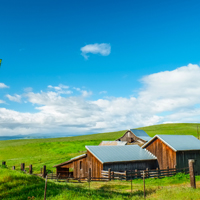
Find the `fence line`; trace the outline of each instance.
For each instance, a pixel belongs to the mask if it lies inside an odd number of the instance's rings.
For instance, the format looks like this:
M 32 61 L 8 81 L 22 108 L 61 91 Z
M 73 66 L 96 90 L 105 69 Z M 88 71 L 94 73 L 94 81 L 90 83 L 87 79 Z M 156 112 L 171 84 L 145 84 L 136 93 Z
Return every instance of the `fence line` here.
M 94 181 L 101 181 L 120 180 L 128 180 L 139 179 L 143 179 L 143 176 L 145 176 L 145 178 L 161 178 L 169 176 L 173 176 L 177 173 L 179 172 L 183 172 L 187 174 L 189 173 L 189 168 L 187 167 L 188 168 L 175 169 L 177 168 L 167 169 L 169 168 L 160 170 L 159 169 L 151 170 L 145 169 L 147 170 L 141 170 L 127 171 L 121 172 L 115 171 L 111 171 L 111 169 L 107 170 L 109 171 L 102 170 L 101 177 L 92 177 L 91 175 L 86 177 L 80 177 L 76 178 L 67 176 L 65 176 L 58 174 L 58 177 L 57 175 L 52 173 L 48 174 L 47 173 L 47 178 L 50 179 L 54 179 L 58 181 L 64 181 L 68 182 L 74 180 L 81 182 L 82 181 L 89 181 L 87 182 Z
M 108 171 L 104 170 L 101 171 L 101 177 L 92 177 L 90 172 L 87 177 L 82 177 L 74 178 L 72 174 L 73 173 L 68 172 L 68 174 L 64 175 L 65 174 L 60 174 L 56 175 L 55 173 L 49 173 L 48 175 L 47 173 L 45 164 L 41 169 L 41 173 L 39 174 L 34 174 L 34 175 L 40 176 L 44 178 L 47 176 L 47 179 L 52 179 L 69 181 L 71 180 L 86 181 L 101 181 L 120 180 L 128 180 L 139 179 L 143 178 L 143 171 L 145 175 L 145 178 L 162 178 L 168 176 L 173 176 L 177 173 L 179 172 L 183 172 L 187 174 L 189 173 L 189 167 L 180 169 L 174 168 L 168 169 L 170 168 L 159 170 L 161 169 L 148 170 L 150 169 L 142 170 L 132 170 L 120 172 L 121 171 L 113 171 L 109 168 Z M 21 163 L 21 170 L 25 172 L 25 163 Z M 32 165 L 29 165 L 29 174 L 33 174 L 33 173 Z M 4 161 L 3 160 L 2 165 L 6 166 L 6 162 Z M 12 170 L 15 170 L 15 166 L 13 166 Z
M 108 170 L 109 171 L 102 170 L 102 177 L 107 178 L 109 179 L 111 176 L 111 179 L 126 179 L 126 180 L 142 178 L 143 176 L 143 170 L 145 173 L 145 177 L 148 178 L 160 178 L 168 176 L 172 176 L 179 172 L 183 172 L 187 174 L 189 173 L 189 168 L 187 167 L 188 168 L 183 168 L 179 169 L 175 168 L 169 169 L 170 168 L 159 170 L 161 169 L 148 170 L 150 169 L 142 170 L 138 170 L 128 171 L 120 172 Z

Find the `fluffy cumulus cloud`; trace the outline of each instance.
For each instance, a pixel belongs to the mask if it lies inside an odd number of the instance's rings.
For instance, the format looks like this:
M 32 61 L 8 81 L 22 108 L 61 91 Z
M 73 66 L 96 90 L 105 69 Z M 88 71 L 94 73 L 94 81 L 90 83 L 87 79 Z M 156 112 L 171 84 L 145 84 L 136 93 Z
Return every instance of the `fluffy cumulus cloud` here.
M 2 104 L 6 102 L 0 99 L 0 104 Z
M 123 97 L 109 97 L 93 100 L 87 98 L 93 93 L 85 89 L 77 88 L 73 88 L 61 85 L 57 86 L 48 86 L 47 90 L 36 93 L 28 91 L 18 96 L 32 104 L 37 111 L 34 113 L 24 113 L 2 108 L 0 108 L 0 131 L 1 135 L 10 134 L 10 135 L 19 133 L 23 134 L 34 133 L 64 133 L 69 136 L 74 133 L 79 134 L 112 131 L 120 130 L 162 123 L 173 122 L 200 122 L 200 78 L 200 66 L 189 64 L 188 66 L 184 66 L 171 71 L 164 71 L 146 76 L 141 79 L 143 86 L 137 96 L 127 98 Z M 9 97 L 11 98 L 18 97 L 17 95 Z M 71 90 L 71 93 L 66 92 Z
M 0 89 L 3 88 L 8 88 L 10 87 L 4 84 L 5 83 L 0 83 Z
M 19 102 L 17 103 L 21 102 L 21 95 L 16 94 L 12 96 L 8 94 L 6 96 L 10 101 Z
M 99 54 L 103 56 L 108 56 L 111 52 L 111 48 L 110 44 L 105 43 L 101 43 L 101 44 L 96 43 L 94 44 L 90 44 L 85 46 L 80 49 L 81 51 L 81 55 L 86 59 L 88 59 L 89 56 L 87 55 L 90 53 L 95 54 Z

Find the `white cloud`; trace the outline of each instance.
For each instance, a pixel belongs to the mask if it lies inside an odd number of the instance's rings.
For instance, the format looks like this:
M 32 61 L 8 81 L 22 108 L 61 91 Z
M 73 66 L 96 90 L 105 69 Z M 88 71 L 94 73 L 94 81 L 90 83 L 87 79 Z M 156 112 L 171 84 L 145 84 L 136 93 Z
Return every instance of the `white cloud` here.
M 10 87 L 4 84 L 5 83 L 0 83 L 0 88 L 8 88 Z
M 1 100 L 0 99 L 0 104 L 2 104 L 7 103 L 5 101 Z
M 86 59 L 88 59 L 89 55 L 88 57 L 88 53 L 97 54 L 101 54 L 103 56 L 107 56 L 109 55 L 111 51 L 111 47 L 110 44 L 105 43 L 101 43 L 101 44 L 96 43 L 94 44 L 90 44 L 85 46 L 80 49 L 82 53 L 80 54 Z
M 63 97 L 59 90 L 55 88 L 61 86 L 47 87 L 53 91 L 34 93 L 35 92 L 26 92 L 23 96 L 27 102 L 32 103 L 35 107 L 37 113 L 23 113 L 10 110 L 4 108 L 0 108 L 0 132 L 2 135 L 19 133 L 23 134 L 34 133 L 64 133 L 68 134 L 73 133 L 81 134 L 85 133 L 114 131 L 151 125 L 160 123 L 173 122 L 200 122 L 200 80 L 197 78 L 200 77 L 200 66 L 190 64 L 187 66 L 181 67 L 171 71 L 166 71 L 148 75 L 140 79 L 144 85 L 136 97 L 123 98 L 121 97 L 110 97 L 94 100 L 88 100 L 84 98 L 93 93 L 85 89 L 77 88 L 71 88 L 79 93 L 75 96 L 67 96 Z M 9 96 L 11 99 L 18 96 Z M 65 88 L 66 91 L 70 88 Z
M 107 94 L 107 91 L 100 91 L 99 94 Z
M 23 89 L 25 90 L 23 91 L 28 92 L 30 92 L 34 89 L 32 87 L 28 87 Z
M 6 96 L 10 101 L 19 102 L 20 104 L 21 100 L 21 95 L 16 94 L 13 96 L 12 96 L 8 94 Z
M 48 88 L 55 89 L 56 90 L 69 89 L 69 86 L 63 85 L 64 84 L 59 84 L 59 86 L 55 86 L 49 85 Z
M 60 94 L 71 94 L 74 93 L 70 90 L 68 90 L 69 88 L 70 87 L 62 84 L 59 84 L 59 86 L 55 86 L 49 85 L 48 86 L 49 89 L 53 89 Z
M 81 90 L 82 96 L 84 97 L 88 97 L 92 95 L 92 92 L 91 91 Z
M 188 66 L 184 66 L 176 69 L 172 71 L 168 71 L 152 74 L 148 76 L 143 77 L 141 81 L 145 84 L 145 88 L 139 93 L 139 100 L 143 102 L 146 99 L 154 105 L 153 108 L 156 112 L 160 112 L 169 111 L 176 109 L 187 108 L 196 104 L 200 104 L 200 79 L 198 78 L 200 75 L 200 66 L 196 65 L 189 64 Z

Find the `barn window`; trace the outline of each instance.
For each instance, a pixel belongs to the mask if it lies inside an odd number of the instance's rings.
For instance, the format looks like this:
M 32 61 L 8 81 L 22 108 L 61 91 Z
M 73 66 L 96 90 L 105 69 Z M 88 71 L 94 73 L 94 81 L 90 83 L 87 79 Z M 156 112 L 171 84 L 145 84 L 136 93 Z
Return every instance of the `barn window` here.
M 82 169 L 82 161 L 80 161 L 80 169 Z

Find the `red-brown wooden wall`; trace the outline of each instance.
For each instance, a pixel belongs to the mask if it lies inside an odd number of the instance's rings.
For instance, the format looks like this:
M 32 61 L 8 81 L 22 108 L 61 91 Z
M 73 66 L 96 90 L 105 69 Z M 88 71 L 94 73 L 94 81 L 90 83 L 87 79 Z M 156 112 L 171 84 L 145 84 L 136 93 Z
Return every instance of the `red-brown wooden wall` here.
M 156 156 L 158 161 L 159 167 L 161 169 L 166 169 L 167 167 L 172 168 L 174 168 L 176 165 L 176 152 L 173 150 L 160 140 L 160 139 L 157 138 L 150 143 L 145 148 L 149 151 L 154 155 Z

